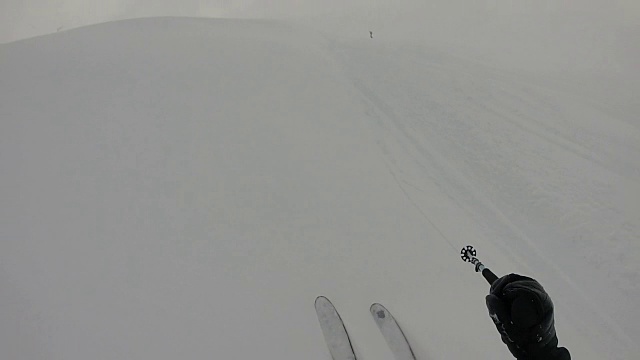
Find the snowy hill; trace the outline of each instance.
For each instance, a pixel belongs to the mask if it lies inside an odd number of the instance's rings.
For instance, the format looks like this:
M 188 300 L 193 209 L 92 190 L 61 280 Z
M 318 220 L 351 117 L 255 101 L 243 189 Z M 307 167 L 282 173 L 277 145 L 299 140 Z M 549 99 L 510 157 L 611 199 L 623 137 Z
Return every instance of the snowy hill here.
M 329 359 L 313 307 L 315 297 L 322 294 L 333 300 L 344 319 L 360 359 L 392 359 L 368 311 L 371 302 L 384 303 L 402 325 L 419 359 L 511 359 L 486 313 L 483 299 L 489 287 L 457 255 L 462 245 L 475 244 L 481 259 L 498 274 L 516 272 L 538 278 L 554 299 L 560 344 L 569 348 L 576 359 L 632 359 L 638 352 L 640 312 L 635 301 L 640 295 L 640 126 L 630 94 L 607 94 L 619 102 L 605 101 L 584 89 L 584 77 L 575 81 L 496 69 L 473 58 L 420 43 L 362 38 L 349 40 L 280 22 L 158 18 L 108 23 L 0 46 L 0 318 L 0 346 L 6 359 Z

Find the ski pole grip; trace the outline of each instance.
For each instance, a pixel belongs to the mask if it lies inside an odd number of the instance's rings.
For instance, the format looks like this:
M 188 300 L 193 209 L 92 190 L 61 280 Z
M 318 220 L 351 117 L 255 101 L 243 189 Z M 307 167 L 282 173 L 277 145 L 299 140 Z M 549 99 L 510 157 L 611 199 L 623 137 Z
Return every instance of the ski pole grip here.
M 490 269 L 486 268 L 485 267 L 482 271 L 482 274 L 489 284 L 492 285 L 498 278 Z

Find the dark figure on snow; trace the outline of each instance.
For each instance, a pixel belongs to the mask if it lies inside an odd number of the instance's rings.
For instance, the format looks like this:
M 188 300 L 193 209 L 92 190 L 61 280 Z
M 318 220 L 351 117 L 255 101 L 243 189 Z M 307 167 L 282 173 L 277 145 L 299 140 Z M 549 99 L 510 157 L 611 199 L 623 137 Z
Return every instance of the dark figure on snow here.
M 510 274 L 495 281 L 491 286 L 490 293 L 486 298 L 486 303 L 490 316 L 501 335 L 502 340 L 507 346 L 513 355 L 519 360 L 571 360 L 570 352 L 565 347 L 558 347 L 558 339 L 556 335 L 554 323 L 553 303 L 541 284 L 531 278 L 515 274 Z
M 370 31 L 370 38 L 373 39 L 372 31 Z

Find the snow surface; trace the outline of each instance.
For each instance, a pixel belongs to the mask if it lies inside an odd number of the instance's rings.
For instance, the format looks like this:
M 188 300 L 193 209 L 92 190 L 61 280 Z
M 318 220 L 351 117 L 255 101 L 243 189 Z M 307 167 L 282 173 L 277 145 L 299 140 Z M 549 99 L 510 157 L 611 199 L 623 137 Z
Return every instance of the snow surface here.
M 638 111 L 637 52 L 601 51 L 612 58 L 541 57 L 537 67 L 526 62 L 527 51 L 472 53 L 450 44 L 398 40 L 401 35 L 343 36 L 276 21 L 159 18 L 107 23 L 0 46 L 0 347 L 3 359 L 330 359 L 312 303 L 319 294 L 330 298 L 344 319 L 359 358 L 369 360 L 393 358 L 368 311 L 372 302 L 384 303 L 401 325 L 419 359 L 512 359 L 485 311 L 484 298 L 489 286 L 458 258 L 461 246 L 475 244 L 481 260 L 498 274 L 515 272 L 536 277 L 550 293 L 556 306 L 556 325 L 561 345 L 568 347 L 575 359 L 631 359 L 638 356 L 640 224 L 640 125 Z M 496 50 L 511 43 L 508 38 L 492 43 Z

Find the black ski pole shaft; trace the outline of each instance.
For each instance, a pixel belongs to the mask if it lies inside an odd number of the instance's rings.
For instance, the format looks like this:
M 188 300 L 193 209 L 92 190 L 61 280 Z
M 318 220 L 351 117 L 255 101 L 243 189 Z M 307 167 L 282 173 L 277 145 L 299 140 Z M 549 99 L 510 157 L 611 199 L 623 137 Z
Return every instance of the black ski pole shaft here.
M 483 276 L 491 286 L 498 278 L 491 270 L 481 265 L 483 268 L 481 271 Z
M 461 257 L 463 261 L 472 263 L 475 267 L 475 272 L 481 272 L 483 276 L 491 286 L 498 278 L 491 270 L 484 266 L 476 257 L 477 252 L 472 246 L 468 245 L 461 250 Z

